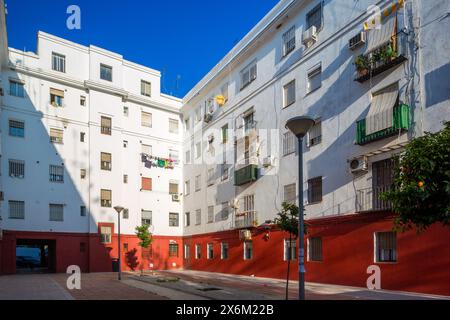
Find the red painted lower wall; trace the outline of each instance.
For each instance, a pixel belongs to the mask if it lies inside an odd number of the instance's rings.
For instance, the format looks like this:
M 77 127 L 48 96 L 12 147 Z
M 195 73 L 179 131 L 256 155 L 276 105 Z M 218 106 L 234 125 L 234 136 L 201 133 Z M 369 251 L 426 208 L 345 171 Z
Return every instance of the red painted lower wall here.
M 381 269 L 381 284 L 383 289 L 397 290 L 446 295 L 450 296 L 450 228 L 436 225 L 420 235 L 413 231 L 397 234 L 397 263 L 374 263 L 374 232 L 393 231 L 393 216 L 377 213 L 312 220 L 308 221 L 308 237 L 322 237 L 322 262 L 306 262 L 306 280 L 312 282 L 335 284 L 365 287 L 368 276 L 366 270 L 369 265 L 378 265 Z M 276 230 L 254 229 L 252 233 L 253 249 L 253 260 L 243 260 L 243 243 L 239 238 L 239 232 L 235 230 L 185 237 L 154 237 L 151 253 L 142 254 L 135 235 L 121 235 L 122 270 L 143 270 L 184 269 L 286 279 L 287 263 L 284 259 L 284 239 L 288 238 L 287 234 Z M 79 265 L 83 272 L 112 272 L 113 259 L 117 259 L 117 235 L 113 236 L 111 244 L 101 244 L 98 234 L 41 233 L 5 231 L 0 246 L 0 274 L 15 273 L 15 251 L 17 239 L 35 239 L 56 240 L 56 272 L 63 273 L 69 265 Z M 226 242 L 229 246 L 229 258 L 223 261 L 220 256 L 220 242 Z M 169 245 L 172 240 L 179 245 L 178 257 L 169 257 Z M 207 243 L 214 244 L 214 259 L 207 259 Z M 290 279 L 297 279 L 297 261 L 292 261 Z M 195 259 L 195 244 L 201 244 L 201 259 Z M 190 247 L 189 259 L 184 259 L 184 244 Z M 81 243 L 85 243 L 85 252 L 81 252 L 80 247 Z M 129 250 L 124 250 L 127 243 Z

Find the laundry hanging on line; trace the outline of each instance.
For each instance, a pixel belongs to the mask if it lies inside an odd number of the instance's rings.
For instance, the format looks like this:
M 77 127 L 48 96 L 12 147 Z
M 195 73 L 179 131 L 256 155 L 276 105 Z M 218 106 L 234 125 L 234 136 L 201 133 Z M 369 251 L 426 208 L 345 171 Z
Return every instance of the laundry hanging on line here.
M 158 168 L 173 169 L 174 169 L 174 166 L 175 160 L 171 159 L 161 158 L 145 154 L 141 154 L 142 158 L 142 162 L 144 163 L 145 167 L 150 169 L 154 167 Z

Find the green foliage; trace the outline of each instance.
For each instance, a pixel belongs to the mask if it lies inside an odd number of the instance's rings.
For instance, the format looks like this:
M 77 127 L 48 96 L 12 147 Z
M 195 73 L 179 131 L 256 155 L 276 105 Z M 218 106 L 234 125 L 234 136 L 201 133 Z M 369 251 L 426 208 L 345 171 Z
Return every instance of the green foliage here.
M 299 207 L 294 204 L 283 202 L 282 207 L 282 211 L 277 214 L 277 218 L 275 218 L 275 223 L 279 229 L 288 232 L 296 239 L 298 238 L 298 227 Z M 305 227 L 305 235 L 306 233 L 306 225 Z
M 367 56 L 363 55 L 360 55 L 355 58 L 355 62 L 354 63 L 358 71 L 360 71 L 365 70 L 369 68 L 369 60 Z
M 391 201 L 395 212 L 399 215 L 396 221 L 396 228 L 404 231 L 411 229 L 415 226 L 418 231 L 423 231 L 435 223 L 441 223 L 445 225 L 450 225 L 450 122 L 446 122 L 443 130 L 435 134 L 427 133 L 422 137 L 415 139 L 407 146 L 405 152 L 395 159 L 397 164 L 394 171 L 394 188 L 390 191 L 382 194 L 382 199 Z
M 151 244 L 153 240 L 152 235 L 149 231 L 149 225 L 144 225 L 136 227 L 136 234 L 139 240 L 140 240 L 139 245 L 142 249 L 143 248 L 147 249 Z

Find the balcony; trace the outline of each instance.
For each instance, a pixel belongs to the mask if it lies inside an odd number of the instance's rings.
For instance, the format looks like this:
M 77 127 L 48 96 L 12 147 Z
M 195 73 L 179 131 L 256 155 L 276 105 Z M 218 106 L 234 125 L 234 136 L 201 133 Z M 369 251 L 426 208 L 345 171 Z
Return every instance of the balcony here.
M 235 186 L 239 186 L 252 182 L 256 181 L 258 178 L 258 166 L 254 164 L 248 164 L 240 169 L 236 170 L 234 174 L 234 184 Z
M 235 228 L 237 229 L 241 229 L 250 228 L 258 226 L 258 221 L 257 212 L 255 211 L 247 211 L 243 212 L 240 212 L 236 214 L 235 224 Z
M 362 83 L 402 63 L 407 60 L 407 34 L 401 32 L 392 37 L 391 41 L 380 47 L 370 52 L 361 55 L 356 58 L 355 63 L 358 73 L 355 81 Z
M 388 201 L 383 200 L 379 197 L 382 193 L 391 190 L 391 186 L 381 186 L 373 188 L 369 188 L 357 190 L 356 195 L 356 212 L 360 213 L 365 212 L 388 211 L 392 209 L 392 204 Z
M 366 134 L 366 119 L 361 120 L 357 122 L 357 132 L 356 143 L 359 145 L 364 145 L 374 141 L 398 134 L 400 130 L 401 131 L 405 131 L 409 130 L 411 125 L 410 114 L 410 106 L 403 104 L 401 104 L 393 108 L 393 126 L 383 130 L 370 134 Z

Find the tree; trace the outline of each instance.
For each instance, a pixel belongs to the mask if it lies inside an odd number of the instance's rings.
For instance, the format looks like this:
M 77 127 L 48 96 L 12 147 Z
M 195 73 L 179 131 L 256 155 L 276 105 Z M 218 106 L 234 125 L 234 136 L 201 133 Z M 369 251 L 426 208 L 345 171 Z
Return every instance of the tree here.
M 136 227 L 136 235 L 140 241 L 138 244 L 142 249 L 141 252 L 141 258 L 142 256 L 142 252 L 144 249 L 148 249 L 153 241 L 152 235 L 149 231 L 149 225 L 145 224 L 144 225 Z M 143 273 L 143 269 L 141 266 L 141 274 Z
M 284 231 L 289 233 L 289 244 L 291 245 L 294 239 L 295 242 L 298 238 L 298 227 L 299 207 L 294 204 L 284 202 L 282 205 L 282 211 L 277 214 L 277 218 L 275 219 L 275 223 L 280 230 Z M 289 281 L 290 275 L 290 264 L 292 260 L 292 250 L 290 250 L 288 256 L 287 276 L 286 283 L 286 300 L 288 300 Z M 306 227 L 305 229 L 305 235 L 306 233 Z
M 437 222 L 446 225 L 450 225 L 450 122 L 446 122 L 444 129 L 436 133 L 427 133 L 422 137 L 412 140 L 403 153 L 395 158 L 394 179 L 394 185 L 391 191 L 382 194 L 382 199 L 391 201 L 394 212 L 398 214 L 395 222 L 396 228 L 405 231 L 415 227 L 419 233 Z

